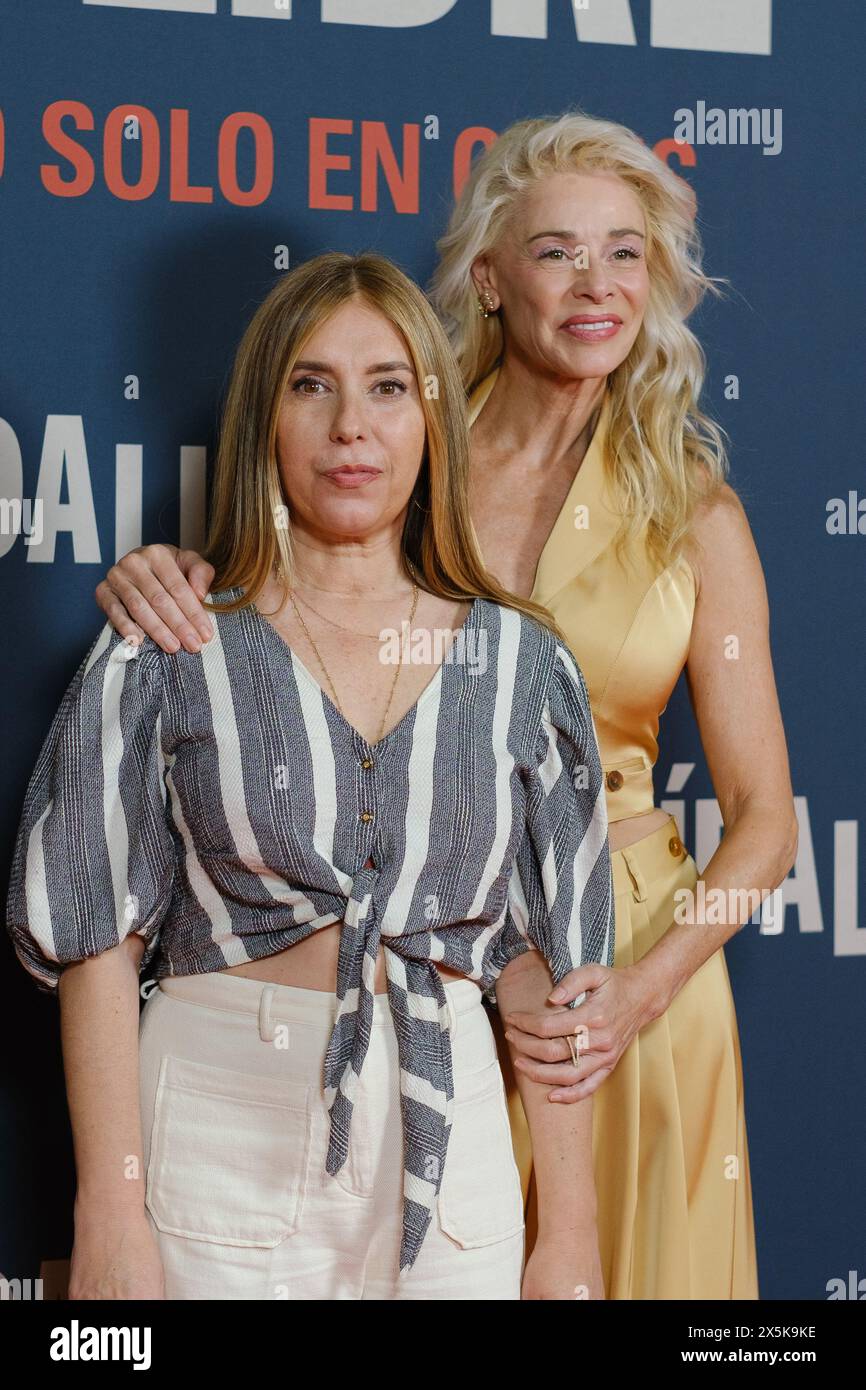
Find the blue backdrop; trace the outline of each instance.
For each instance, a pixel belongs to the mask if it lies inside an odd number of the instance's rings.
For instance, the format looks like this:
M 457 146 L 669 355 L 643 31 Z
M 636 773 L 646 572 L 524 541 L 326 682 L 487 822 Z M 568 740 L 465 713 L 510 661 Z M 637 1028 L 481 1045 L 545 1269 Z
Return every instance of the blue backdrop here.
M 162 539 L 195 546 L 203 537 L 206 477 L 221 393 L 242 327 L 281 269 L 324 249 L 378 249 L 427 284 L 455 185 L 475 145 L 519 118 L 580 107 L 630 125 L 695 187 L 709 273 L 730 277 L 734 289 L 695 323 L 711 363 L 705 404 L 732 435 L 732 482 L 745 502 L 764 567 L 771 609 L 771 639 L 801 828 L 799 863 L 784 887 L 784 918 L 747 924 L 727 948 L 741 1031 L 762 1297 L 866 1297 L 863 1005 L 866 961 L 859 837 L 864 814 L 863 649 L 866 497 L 855 351 L 863 305 L 861 96 L 866 33 L 860 0 L 484 0 L 0 0 L 0 509 L 0 598 L 5 656 L 1 711 L 6 742 L 0 845 L 4 882 L 27 779 L 62 693 L 102 622 L 92 591 L 110 564 L 134 544 Z M 25 1278 L 70 1251 L 73 1180 L 56 1006 L 26 975 L 2 936 L 2 1204 L 11 1214 L 0 1237 L 0 1275 Z M 719 816 L 682 681 L 663 718 L 656 798 L 678 814 L 686 842 L 703 868 L 719 836 Z M 758 114 L 742 129 L 729 113 L 742 107 Z

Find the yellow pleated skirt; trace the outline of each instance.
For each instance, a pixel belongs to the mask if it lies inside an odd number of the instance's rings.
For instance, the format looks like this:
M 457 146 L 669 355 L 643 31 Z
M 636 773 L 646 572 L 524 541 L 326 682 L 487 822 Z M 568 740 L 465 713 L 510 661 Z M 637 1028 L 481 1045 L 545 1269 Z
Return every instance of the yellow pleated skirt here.
M 740 1049 L 735 1009 L 724 953 L 719 949 L 680 990 L 663 1016 L 641 1029 L 593 1097 L 593 1154 L 601 1257 L 608 1300 L 758 1299 L 759 1295 Z M 616 929 L 615 967 L 622 967 L 641 959 L 673 922 L 676 889 L 693 888 L 699 875 L 694 859 L 683 848 L 675 818 L 633 845 L 612 853 Z M 520 1171 L 526 1209 L 526 1253 L 531 1252 L 538 1230 L 530 1135 L 498 1014 L 493 1025 L 505 1080 L 515 1157 Z

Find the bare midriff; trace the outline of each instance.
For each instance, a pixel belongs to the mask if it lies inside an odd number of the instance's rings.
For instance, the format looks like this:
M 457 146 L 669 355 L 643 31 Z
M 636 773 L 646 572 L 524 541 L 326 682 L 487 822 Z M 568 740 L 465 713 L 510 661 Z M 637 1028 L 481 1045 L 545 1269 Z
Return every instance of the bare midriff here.
M 226 968 L 220 972 L 241 975 L 267 982 L 333 993 L 336 987 L 341 922 L 322 928 L 300 942 L 279 952 L 257 960 Z M 383 994 L 387 992 L 384 946 L 380 944 L 376 962 L 374 981 L 374 994 Z M 467 976 L 436 961 L 437 971 L 446 979 L 465 980 Z M 372 866 L 372 859 L 364 867 Z
M 222 973 L 242 975 L 267 982 L 334 993 L 336 988 L 339 939 L 342 923 L 335 923 L 317 931 L 302 941 L 277 953 L 261 959 L 226 968 Z M 387 992 L 384 946 L 380 943 L 374 979 L 374 992 L 379 995 Z M 468 977 L 437 962 L 437 970 L 445 979 L 467 979 Z
M 333 993 L 336 987 L 340 934 L 342 923 L 335 923 L 317 931 L 299 943 L 267 957 L 226 968 L 221 973 L 238 974 L 266 982 Z M 636 842 L 668 822 L 669 815 L 658 807 L 648 812 L 630 817 L 609 826 L 609 840 L 611 852 Z M 385 994 L 387 990 L 384 946 L 380 944 L 374 979 L 374 994 Z M 444 979 L 468 979 L 461 973 L 437 961 L 437 970 Z
M 609 844 L 612 853 L 636 842 L 650 834 L 670 820 L 669 814 L 660 808 L 654 807 L 646 812 L 634 815 L 609 824 Z

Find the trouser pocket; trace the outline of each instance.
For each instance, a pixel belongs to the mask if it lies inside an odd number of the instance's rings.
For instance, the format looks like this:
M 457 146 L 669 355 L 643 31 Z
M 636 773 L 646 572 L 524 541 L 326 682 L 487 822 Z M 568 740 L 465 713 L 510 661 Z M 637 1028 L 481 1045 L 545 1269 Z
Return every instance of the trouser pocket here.
M 519 1173 L 514 1157 L 504 1085 L 498 1057 L 477 1072 L 455 1080 L 455 1106 L 438 1203 L 438 1218 L 442 1231 L 463 1248 L 473 1248 L 504 1240 L 524 1229 L 523 1201 Z
M 249 1074 L 166 1054 L 161 1059 L 156 1096 L 144 1201 L 159 1231 L 189 1239 L 235 1246 L 274 1247 L 298 1229 L 302 1217 L 310 1154 L 310 1088 L 306 1084 L 273 1076 Z

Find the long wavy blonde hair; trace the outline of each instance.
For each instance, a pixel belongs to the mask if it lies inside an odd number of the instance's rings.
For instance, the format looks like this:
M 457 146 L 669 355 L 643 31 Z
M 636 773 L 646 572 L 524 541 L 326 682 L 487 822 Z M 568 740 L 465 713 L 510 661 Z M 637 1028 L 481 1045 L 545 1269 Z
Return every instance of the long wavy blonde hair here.
M 620 177 L 638 196 L 646 218 L 649 296 L 642 324 L 630 353 L 607 379 L 612 405 L 605 468 L 624 517 L 616 542 L 619 553 L 645 530 L 646 549 L 664 567 L 674 562 L 690 542 L 695 509 L 725 482 L 729 467 L 722 430 L 698 405 L 706 368 L 702 347 L 685 322 L 708 291 L 719 294 L 723 279 L 707 276 L 701 268 L 702 249 L 690 188 L 627 127 L 572 109 L 558 116 L 529 119 L 512 124 L 477 158 L 437 247 L 441 257 L 431 282 L 430 296 L 454 347 L 466 391 L 471 391 L 502 359 L 505 348 L 501 311 L 482 319 L 469 267 L 479 255 L 494 251 L 521 195 L 537 181 L 557 172 L 603 171 Z
M 420 288 L 389 260 L 370 251 L 356 256 L 331 251 L 304 262 L 281 277 L 254 314 L 239 343 L 223 405 L 213 481 L 207 542 L 202 555 L 215 569 L 213 592 L 238 586 L 246 591 L 234 600 L 209 604 L 217 612 L 235 611 L 255 602 L 271 576 L 286 589 L 292 586 L 294 570 L 290 508 L 284 496 L 276 450 L 279 410 L 293 367 L 314 331 L 356 294 L 379 311 L 403 334 L 413 362 L 426 424 L 426 443 L 400 541 L 405 574 L 435 596 L 465 600 L 480 596 L 522 612 L 549 627 L 564 641 L 561 631 L 546 609 L 503 588 L 484 566 L 468 506 L 469 442 L 465 394 L 447 335 Z

